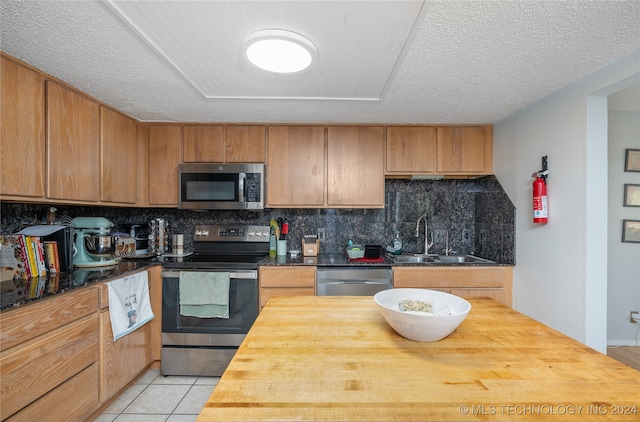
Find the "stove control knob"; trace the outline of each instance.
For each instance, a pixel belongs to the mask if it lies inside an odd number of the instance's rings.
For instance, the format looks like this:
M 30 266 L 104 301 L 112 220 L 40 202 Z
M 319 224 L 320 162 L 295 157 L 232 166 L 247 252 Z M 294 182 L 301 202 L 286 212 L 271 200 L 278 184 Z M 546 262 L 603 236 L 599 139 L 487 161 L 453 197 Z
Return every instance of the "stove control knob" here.
M 254 236 L 254 232 L 253 230 L 249 230 L 248 234 L 250 237 Z
M 209 236 L 209 231 L 207 230 L 203 230 L 201 235 L 207 237 L 205 236 Z
M 269 235 L 269 231 L 265 231 L 261 233 L 263 234 L 262 235 L 266 237 L 270 236 Z
M 200 230 L 196 230 L 195 232 L 195 236 L 200 236 L 202 235 L 202 231 Z

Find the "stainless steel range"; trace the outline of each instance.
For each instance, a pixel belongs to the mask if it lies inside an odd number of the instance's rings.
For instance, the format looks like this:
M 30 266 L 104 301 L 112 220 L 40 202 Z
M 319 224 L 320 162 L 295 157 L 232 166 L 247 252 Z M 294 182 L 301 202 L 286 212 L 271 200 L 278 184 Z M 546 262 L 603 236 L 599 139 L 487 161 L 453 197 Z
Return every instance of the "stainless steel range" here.
M 258 315 L 258 262 L 269 255 L 269 226 L 243 226 L 197 225 L 194 234 L 194 253 L 189 256 L 164 262 L 162 276 L 162 350 L 161 373 L 165 375 L 221 376 Z M 207 283 L 213 277 L 216 284 L 212 297 L 219 297 L 218 286 L 226 287 L 228 275 L 228 317 L 205 315 L 193 316 L 182 306 L 187 296 L 188 282 L 204 283 L 202 291 L 211 294 L 212 285 Z M 226 300 L 226 293 L 222 295 Z

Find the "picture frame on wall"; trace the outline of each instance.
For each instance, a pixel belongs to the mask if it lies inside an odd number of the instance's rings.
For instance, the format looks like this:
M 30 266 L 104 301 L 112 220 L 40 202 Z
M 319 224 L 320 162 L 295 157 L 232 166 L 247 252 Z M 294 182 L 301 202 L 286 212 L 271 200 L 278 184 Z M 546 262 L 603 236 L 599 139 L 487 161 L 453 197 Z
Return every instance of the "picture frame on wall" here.
M 640 243 L 640 220 L 623 220 L 622 237 L 622 242 Z
M 640 207 L 640 184 L 624 184 L 624 207 Z
M 625 167 L 624 172 L 640 172 L 640 149 L 626 149 L 625 158 Z

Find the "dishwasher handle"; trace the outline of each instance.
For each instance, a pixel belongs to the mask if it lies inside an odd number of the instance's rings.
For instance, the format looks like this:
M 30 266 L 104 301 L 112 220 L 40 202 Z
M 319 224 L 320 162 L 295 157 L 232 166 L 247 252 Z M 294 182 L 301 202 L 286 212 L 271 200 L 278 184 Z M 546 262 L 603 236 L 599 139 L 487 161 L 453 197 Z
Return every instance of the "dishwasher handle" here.
M 329 285 L 350 284 L 358 284 L 381 285 L 385 285 L 389 283 L 389 280 L 380 279 L 382 280 L 319 280 L 319 284 Z

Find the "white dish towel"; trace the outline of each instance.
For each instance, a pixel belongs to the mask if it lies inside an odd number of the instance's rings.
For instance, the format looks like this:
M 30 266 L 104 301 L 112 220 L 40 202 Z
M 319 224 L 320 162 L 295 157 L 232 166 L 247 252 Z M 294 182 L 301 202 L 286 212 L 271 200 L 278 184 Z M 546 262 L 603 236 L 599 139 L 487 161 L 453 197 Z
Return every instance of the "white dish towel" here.
M 109 305 L 111 324 L 115 341 L 140 327 L 154 318 L 150 302 L 148 283 L 148 274 L 146 270 L 138 273 L 108 282 Z

